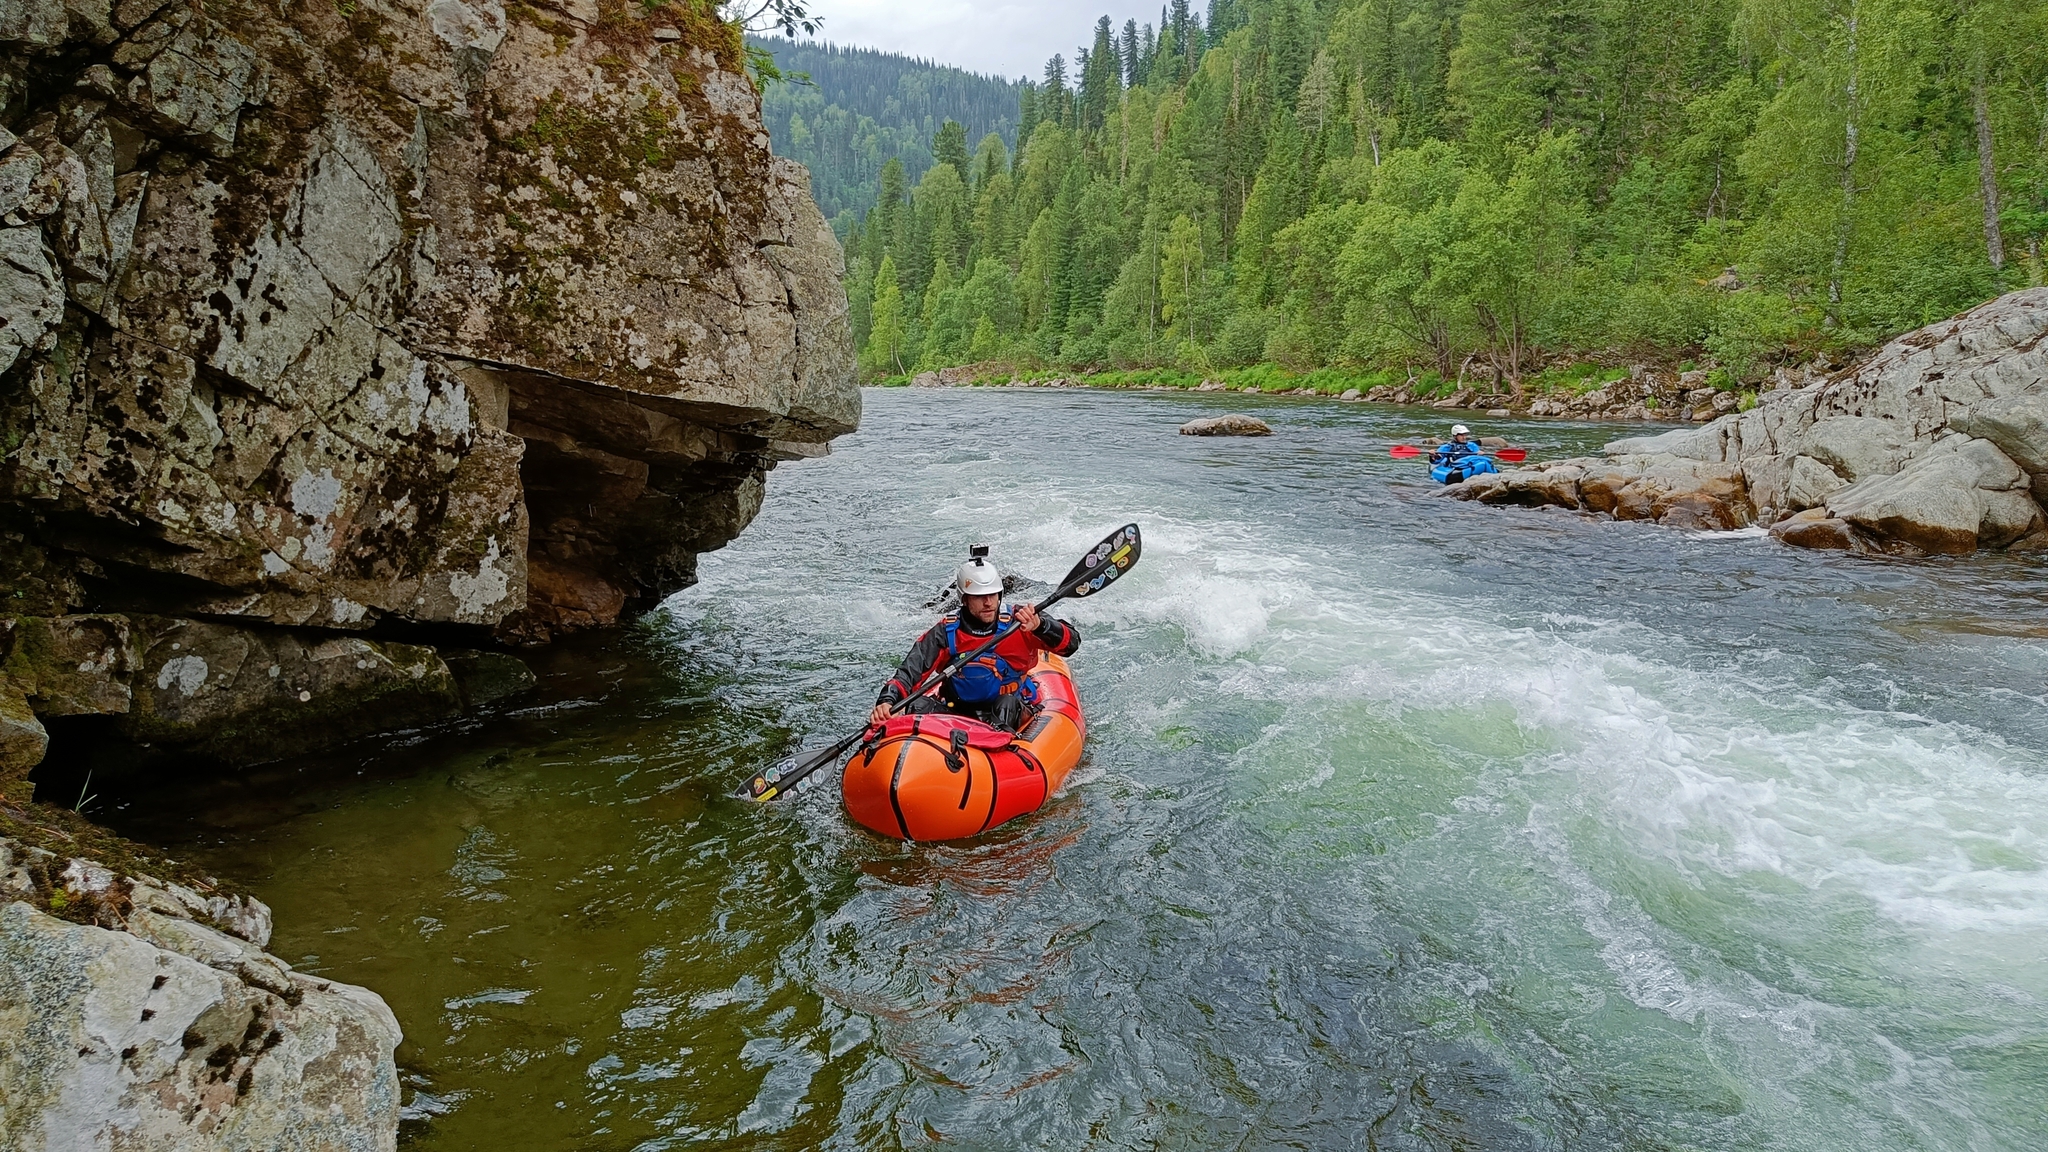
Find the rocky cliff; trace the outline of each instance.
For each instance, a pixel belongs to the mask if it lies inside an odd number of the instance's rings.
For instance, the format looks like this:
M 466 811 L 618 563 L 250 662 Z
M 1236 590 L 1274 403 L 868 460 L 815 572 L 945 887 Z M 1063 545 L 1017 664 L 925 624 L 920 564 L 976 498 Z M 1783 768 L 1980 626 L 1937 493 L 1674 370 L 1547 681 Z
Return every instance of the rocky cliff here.
M 1610 443 L 1605 459 L 1573 459 L 1476 478 L 1444 490 L 1450 496 L 1493 504 L 1554 505 L 1690 528 L 1724 529 L 1762 523 L 1787 544 L 1907 555 L 1964 554 L 1983 548 L 2048 546 L 2048 287 L 2010 293 L 1962 315 L 1897 338 L 1868 359 L 1814 386 L 1766 393 L 1751 411 L 1724 415 L 1705 426 Z
M 695 2 L 568 0 L 504 7 L 496 0 L 365 0 L 307 5 L 251 0 L 0 0 L 0 666 L 0 779 L 42 756 L 44 717 L 101 716 L 134 741 L 247 761 L 455 714 L 518 676 L 503 660 L 456 654 L 618 621 L 692 581 L 697 553 L 723 545 L 750 521 L 775 463 L 820 452 L 859 418 L 839 251 L 795 164 L 771 157 L 736 33 Z

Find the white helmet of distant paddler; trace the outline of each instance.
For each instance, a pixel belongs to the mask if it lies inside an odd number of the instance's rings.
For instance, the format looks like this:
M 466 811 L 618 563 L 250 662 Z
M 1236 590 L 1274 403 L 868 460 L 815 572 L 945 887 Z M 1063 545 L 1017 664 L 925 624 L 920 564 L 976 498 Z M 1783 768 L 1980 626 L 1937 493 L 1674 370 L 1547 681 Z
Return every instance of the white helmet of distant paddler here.
M 1453 436 L 1470 434 L 1469 430 L 1466 425 L 1459 424 L 1455 424 L 1451 430 Z
M 996 567 L 986 559 L 990 546 L 980 544 L 970 546 L 970 558 L 958 568 L 956 575 L 958 588 L 961 595 L 976 595 L 999 594 L 1004 590 L 1002 578 Z

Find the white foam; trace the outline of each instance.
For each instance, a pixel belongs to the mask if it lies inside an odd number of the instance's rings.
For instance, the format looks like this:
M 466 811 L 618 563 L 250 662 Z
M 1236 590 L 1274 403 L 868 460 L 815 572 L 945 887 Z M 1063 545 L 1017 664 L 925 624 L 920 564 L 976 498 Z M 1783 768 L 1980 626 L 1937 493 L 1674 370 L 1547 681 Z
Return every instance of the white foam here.
M 1527 524 L 1463 506 L 1398 526 L 1298 516 L 1314 482 L 1171 436 L 1136 455 L 1093 449 L 1119 429 L 1077 423 L 1084 433 L 1049 449 L 1028 435 L 964 447 L 883 433 L 842 440 L 833 458 L 776 471 L 761 525 L 729 549 L 702 557 L 702 583 L 673 603 L 686 658 L 734 669 L 720 700 L 817 741 L 854 714 L 931 613 L 921 608 L 973 540 L 990 542 L 1004 568 L 1049 581 L 1117 524 L 1136 519 L 1146 532 L 1144 562 L 1103 594 L 1060 606 L 1087 638 L 1075 664 L 1092 725 L 1088 762 L 1068 779 L 1066 812 L 1112 837 L 1151 789 L 1178 787 L 1204 827 L 1270 821 L 1276 875 L 1367 919 L 1408 919 L 1451 940 L 1449 961 L 1500 1004 L 1539 986 L 1615 1005 L 1568 1026 L 1616 1030 L 1572 1049 L 1575 1071 L 1648 1046 L 1741 1096 L 1745 1134 L 1840 1127 L 1815 1147 L 1889 1146 L 1979 1100 L 2005 1111 L 1922 1037 L 1904 1040 L 1866 990 L 1883 985 L 1916 1010 L 2010 1017 L 2016 1034 L 1973 1039 L 1989 1047 L 2023 1044 L 2048 1017 L 2048 777 L 2029 753 L 1956 720 L 1912 714 L 1919 686 L 1855 635 L 1779 638 L 1748 603 L 1729 617 L 1745 636 L 1698 642 L 1634 602 L 1530 587 L 1495 527 Z M 1628 540 L 1700 566 L 1704 592 L 1729 592 L 1772 544 L 1761 531 L 1689 538 L 1636 526 L 1560 522 L 1543 532 Z M 821 876 L 839 876 L 861 835 L 830 802 L 778 809 Z M 792 1059 L 748 1115 L 772 1129 L 801 1095 L 808 1056 L 761 1052 L 771 1066 Z M 1985 673 L 1998 707 L 2040 709 L 2038 661 Z M 1925 1146 L 1996 1145 L 1998 1137 L 1962 1122 Z M 1588 575 L 1625 580 L 1649 561 L 1624 556 Z M 1393 873 L 1411 886 L 1374 904 L 1364 893 Z M 954 427 L 958 415 L 912 418 L 916 429 Z M 971 412 L 997 411 L 981 397 L 951 394 Z M 1516 1002 L 1493 1022 L 1547 1009 Z M 1714 611 L 1679 595 L 1670 613 Z M 1148 472 L 1151 459 L 1182 461 L 1180 472 Z M 1205 452 L 1200 474 L 1184 470 L 1189 451 Z M 1656 1019 L 1635 1024 L 1623 1000 Z

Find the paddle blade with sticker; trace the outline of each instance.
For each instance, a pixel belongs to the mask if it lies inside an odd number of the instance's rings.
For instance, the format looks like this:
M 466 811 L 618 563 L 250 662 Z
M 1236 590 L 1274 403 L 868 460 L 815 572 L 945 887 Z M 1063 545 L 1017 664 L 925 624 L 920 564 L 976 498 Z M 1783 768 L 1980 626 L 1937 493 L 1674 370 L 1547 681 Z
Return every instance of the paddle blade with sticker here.
M 1101 590 L 1132 568 L 1141 556 L 1142 545 L 1139 527 L 1135 523 L 1126 525 L 1112 533 L 1087 554 L 1063 580 L 1060 591 L 1062 595 L 1083 598 Z

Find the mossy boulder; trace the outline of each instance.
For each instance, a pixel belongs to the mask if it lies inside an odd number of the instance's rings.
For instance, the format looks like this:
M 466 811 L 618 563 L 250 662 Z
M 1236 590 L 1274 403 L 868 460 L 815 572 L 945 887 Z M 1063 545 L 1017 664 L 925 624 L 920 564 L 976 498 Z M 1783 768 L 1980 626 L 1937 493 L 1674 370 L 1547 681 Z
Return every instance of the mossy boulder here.
M 41 762 L 48 745 L 47 733 L 31 708 L 24 693 L 8 677 L 0 676 L 0 792 L 19 788 L 31 769 Z M 13 798 L 26 801 L 29 797 L 25 792 Z

